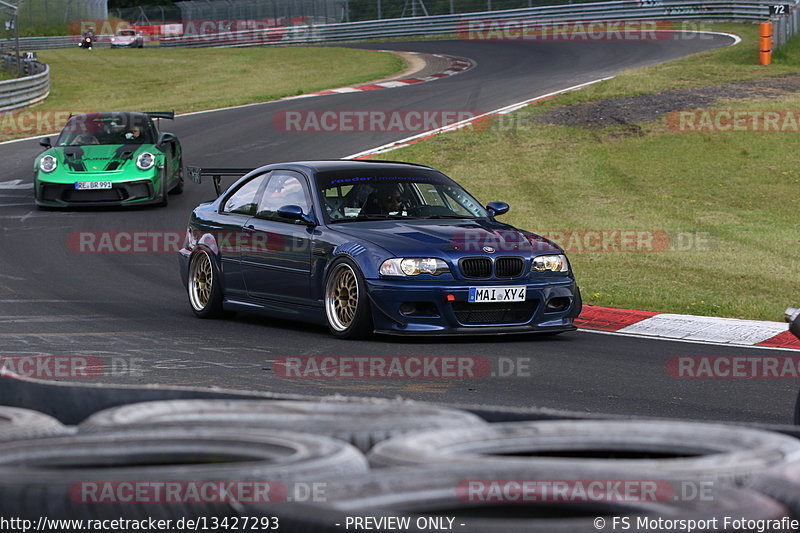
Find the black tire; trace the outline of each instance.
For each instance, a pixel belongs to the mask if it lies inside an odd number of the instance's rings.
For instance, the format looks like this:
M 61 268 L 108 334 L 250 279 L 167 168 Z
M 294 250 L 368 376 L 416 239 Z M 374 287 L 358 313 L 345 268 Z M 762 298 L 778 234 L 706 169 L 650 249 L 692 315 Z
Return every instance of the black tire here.
M 179 164 L 179 178 L 177 184 L 170 190 L 170 194 L 177 195 L 182 194 L 184 189 L 184 170 L 182 159 Z
M 167 182 L 167 173 L 166 166 L 161 177 L 161 194 L 158 195 L 158 202 L 156 202 L 156 207 L 167 207 L 169 204 L 169 185 Z
M 779 503 L 754 491 L 723 483 L 704 480 L 667 479 L 642 473 L 634 475 L 616 470 L 590 470 L 579 466 L 482 468 L 466 465 L 430 465 L 423 468 L 402 468 L 373 472 L 351 479 L 336 480 L 326 484 L 325 501 L 317 512 L 278 505 L 246 505 L 242 515 L 257 516 L 280 516 L 281 527 L 296 533 L 322 533 L 342 531 L 333 524 L 344 524 L 347 516 L 411 516 L 409 526 L 397 529 L 410 532 L 431 531 L 430 527 L 418 525 L 416 517 L 454 517 L 452 531 L 471 533 L 590 533 L 600 531 L 652 531 L 665 528 L 638 528 L 637 517 L 649 516 L 656 520 L 718 520 L 716 528 L 709 523 L 696 524 L 696 531 L 735 531 L 722 525 L 723 518 L 733 516 L 747 520 L 780 520 L 786 511 Z M 528 482 L 529 491 L 489 492 L 488 487 L 511 487 L 518 482 Z M 568 487 L 558 498 L 534 487 L 557 486 Z M 616 483 L 627 488 L 627 496 L 613 490 Z M 630 517 L 629 529 L 620 519 Z M 702 497 L 694 493 L 695 488 L 702 488 Z M 631 496 L 640 488 L 642 496 Z M 581 487 L 596 487 L 582 492 Z
M 169 197 L 168 199 L 169 192 L 167 188 L 166 177 L 162 184 L 162 189 L 161 193 L 159 197 L 159 201 L 155 205 L 158 207 L 164 207 L 168 206 L 169 202 Z
M 787 467 L 781 471 L 754 477 L 746 482 L 747 486 L 778 501 L 787 507 L 792 518 L 796 519 L 800 519 L 800 461 L 787 466 Z
M 55 418 L 40 412 L 28 409 L 4 406 L 0 406 L 0 442 L 13 440 L 65 435 L 74 433 L 74 429 L 65 426 Z
M 222 400 L 173 400 L 137 403 L 106 409 L 91 416 L 78 427 L 82 433 L 124 427 L 167 427 L 179 420 L 182 425 L 223 427 L 233 429 L 245 427 L 269 428 L 298 431 L 331 436 L 348 442 L 365 452 L 377 443 L 394 436 L 415 431 L 434 429 L 477 427 L 486 423 L 480 418 L 466 411 L 404 401 L 379 400 L 358 402 L 334 401 Z
M 662 420 L 575 420 L 501 423 L 465 430 L 434 431 L 401 436 L 379 443 L 369 454 L 371 465 L 378 467 L 456 462 L 465 462 L 487 466 L 516 465 L 522 467 L 562 465 L 566 467 L 580 465 L 589 468 L 608 468 L 612 465 L 619 470 L 644 470 L 665 475 L 713 479 L 741 479 L 753 474 L 776 468 L 800 459 L 800 440 L 782 434 L 736 426 Z
M 795 425 L 800 425 L 800 391 L 798 391 L 797 399 L 796 400 L 794 410 L 793 421 Z
M 190 306 L 195 315 L 201 318 L 219 318 L 223 316 L 223 298 L 219 273 L 210 252 L 204 249 L 200 249 L 190 257 L 187 288 Z
M 214 501 L 212 497 L 190 499 L 188 489 L 204 482 L 272 482 L 271 490 L 263 491 L 259 500 L 268 501 L 270 493 L 281 497 L 282 490 L 293 491 L 292 482 L 306 480 L 310 483 L 323 479 L 347 478 L 367 472 L 366 458 L 357 450 L 344 442 L 322 436 L 280 431 L 241 428 L 234 432 L 178 426 L 168 429 L 151 428 L 12 442 L 0 444 L 0 516 L 68 518 L 145 518 L 174 519 L 185 517 L 232 515 L 236 503 Z M 188 491 L 171 503 L 165 503 L 164 497 L 130 498 L 130 489 L 124 498 L 114 487 L 124 482 L 147 485 L 157 482 L 178 483 Z
M 333 261 L 328 270 L 325 282 L 324 304 L 327 322 L 329 329 L 334 336 L 343 339 L 362 339 L 371 335 L 373 331 L 373 324 L 366 284 L 359 268 L 353 260 L 347 257 L 342 257 Z

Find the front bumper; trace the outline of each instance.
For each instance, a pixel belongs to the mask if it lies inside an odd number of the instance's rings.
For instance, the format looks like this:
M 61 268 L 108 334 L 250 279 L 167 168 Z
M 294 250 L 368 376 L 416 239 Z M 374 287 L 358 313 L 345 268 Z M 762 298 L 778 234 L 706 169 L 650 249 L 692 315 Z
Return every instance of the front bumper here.
M 129 43 L 116 43 L 112 42 L 111 44 L 111 48 L 138 48 L 143 47 L 143 42 L 137 41 L 133 41 Z
M 158 185 L 151 179 L 123 182 L 114 182 L 111 189 L 85 190 L 75 190 L 74 184 L 54 183 L 43 181 L 37 179 L 35 183 L 35 193 L 36 205 L 46 207 L 57 207 L 106 206 L 148 205 L 161 202 L 157 193 Z
M 405 280 L 366 280 L 376 332 L 397 335 L 482 335 L 569 331 L 577 329 L 571 322 L 580 315 L 582 303 L 579 289 L 572 278 L 535 281 L 499 282 L 475 282 L 451 280 L 441 283 L 436 282 L 416 283 Z M 470 287 L 519 286 L 526 286 L 526 300 L 522 302 L 479 304 L 468 302 Z M 448 301 L 448 295 L 452 295 L 454 301 Z

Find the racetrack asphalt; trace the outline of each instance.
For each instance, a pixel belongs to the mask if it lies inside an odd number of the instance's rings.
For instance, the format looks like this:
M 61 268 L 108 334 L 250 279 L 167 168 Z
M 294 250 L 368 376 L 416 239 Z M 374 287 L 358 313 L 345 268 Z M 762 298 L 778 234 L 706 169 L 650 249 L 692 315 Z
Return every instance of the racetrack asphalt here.
M 798 386 L 796 379 L 689 379 L 672 377 L 667 369 L 672 357 L 686 356 L 764 357 L 791 356 L 794 352 L 656 340 L 586 332 L 568 333 L 555 338 L 512 337 L 427 340 L 380 338 L 355 343 L 336 340 L 323 328 L 244 315 L 229 320 L 201 321 L 192 315 L 179 277 L 175 253 L 77 253 L 68 245 L 70 237 L 81 231 L 182 232 L 193 206 L 214 196 L 211 185 L 187 183 L 185 194 L 171 197 L 169 207 L 130 210 L 36 211 L 30 189 L 32 160 L 41 149 L 35 140 L 0 145 L 0 183 L 22 179 L 22 188 L 0 188 L 0 357 L 90 355 L 119 371 L 90 381 L 208 386 L 293 393 L 398 396 L 435 402 L 547 407 L 591 412 L 711 420 L 790 423 Z M 359 47 L 445 54 L 473 59 L 478 65 L 465 73 L 432 82 L 403 88 L 284 101 L 185 116 L 163 127 L 177 134 L 184 145 L 186 165 L 252 167 L 280 161 L 342 157 L 407 136 L 404 132 L 285 133 L 274 129 L 273 113 L 294 110 L 458 110 L 487 111 L 561 89 L 615 74 L 622 69 L 656 63 L 732 42 L 722 35 L 649 42 L 578 42 L 450 41 L 371 43 Z M 283 379 L 275 373 L 282 356 L 451 356 L 484 358 L 498 375 L 470 379 L 368 379 L 348 378 Z M 132 364 L 138 372 L 123 371 Z

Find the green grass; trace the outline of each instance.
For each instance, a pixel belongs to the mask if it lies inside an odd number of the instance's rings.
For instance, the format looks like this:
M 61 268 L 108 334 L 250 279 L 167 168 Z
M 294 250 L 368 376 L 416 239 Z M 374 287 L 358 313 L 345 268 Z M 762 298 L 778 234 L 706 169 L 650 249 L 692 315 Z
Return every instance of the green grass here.
M 744 80 L 758 79 L 762 77 L 796 73 L 800 60 L 797 53 L 800 49 L 800 43 L 796 40 L 790 44 L 788 50 L 795 50 L 788 60 L 780 54 L 776 55 L 773 65 L 767 67 L 759 65 L 758 59 L 759 37 L 759 26 L 755 24 L 687 24 L 688 29 L 698 29 L 736 34 L 743 40 L 739 45 L 703 52 L 675 61 L 633 70 L 604 83 L 591 86 L 582 90 L 563 95 L 551 104 L 560 105 L 597 100 L 603 98 L 646 94 L 662 90 L 690 88 Z M 702 38 L 697 35 L 694 39 Z
M 736 47 L 702 53 L 674 62 L 627 72 L 610 81 L 520 110 L 511 117 L 519 126 L 505 129 L 496 124 L 438 136 L 391 153 L 388 158 L 426 163 L 438 168 L 463 184 L 482 201 L 506 200 L 513 208 L 502 220 L 533 231 L 580 230 L 639 230 L 668 233 L 674 249 L 649 252 L 570 252 L 570 256 L 586 303 L 615 307 L 780 321 L 783 309 L 800 301 L 800 169 L 797 158 L 797 132 L 678 133 L 670 130 L 663 119 L 642 126 L 642 136 L 616 127 L 601 131 L 534 123 L 542 109 L 575 102 L 747 79 L 798 71 L 789 65 L 756 66 L 753 26 L 737 28 L 746 39 Z M 800 110 L 799 94 L 770 99 L 718 103 L 719 109 Z M 797 50 L 797 41 L 787 50 Z
M 59 130 L 70 112 L 121 110 L 174 110 L 179 113 L 260 102 L 383 78 L 405 69 L 405 60 L 394 54 L 345 48 L 313 47 L 194 49 L 149 48 L 139 49 L 97 49 L 87 51 L 76 48 L 70 49 L 39 51 L 39 60 L 51 66 L 51 93 L 43 103 L 18 111 L 22 115 L 48 116 L 48 111 L 58 112 L 56 125 L 51 120 L 27 121 L 5 117 L 0 122 L 0 140 L 50 133 Z M 31 131 L 30 124 L 37 125 L 37 131 Z
M 403 60 L 392 54 L 343 48 L 305 47 L 227 49 L 95 49 L 90 52 L 76 49 L 43 51 L 39 53 L 40 60 L 51 66 L 52 93 L 40 108 L 58 110 L 133 109 L 173 109 L 178 113 L 263 101 L 366 81 L 389 75 L 404 68 Z

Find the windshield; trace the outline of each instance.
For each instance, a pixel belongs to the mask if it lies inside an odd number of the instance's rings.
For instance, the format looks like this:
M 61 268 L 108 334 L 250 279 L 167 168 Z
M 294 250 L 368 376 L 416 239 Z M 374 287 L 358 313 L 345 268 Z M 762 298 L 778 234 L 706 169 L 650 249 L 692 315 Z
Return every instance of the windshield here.
M 77 115 L 70 118 L 56 141 L 56 146 L 112 145 L 133 144 L 153 144 L 155 135 L 149 120 L 144 115 L 130 114 L 94 114 L 90 115 Z
M 317 175 L 317 183 L 328 222 L 335 223 L 392 218 L 414 219 L 435 218 L 484 218 L 489 216 L 479 202 L 452 180 L 439 172 L 421 170 L 414 172 L 390 171 L 373 172 L 355 171 L 344 171 Z

